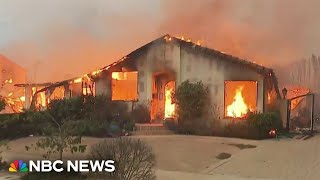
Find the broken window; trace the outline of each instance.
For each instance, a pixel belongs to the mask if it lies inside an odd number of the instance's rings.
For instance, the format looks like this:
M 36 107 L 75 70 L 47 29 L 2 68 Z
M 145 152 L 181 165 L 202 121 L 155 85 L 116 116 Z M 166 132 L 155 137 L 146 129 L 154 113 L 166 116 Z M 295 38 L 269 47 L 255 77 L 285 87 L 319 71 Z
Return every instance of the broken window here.
M 255 81 L 225 81 L 225 117 L 238 118 L 245 118 L 248 113 L 251 112 L 256 112 L 257 108 L 257 82 Z
M 126 100 L 124 101 L 137 100 L 138 98 L 137 85 L 138 83 L 137 78 L 138 78 L 137 74 L 139 73 L 135 72 L 113 72 L 112 75 L 112 100 Z

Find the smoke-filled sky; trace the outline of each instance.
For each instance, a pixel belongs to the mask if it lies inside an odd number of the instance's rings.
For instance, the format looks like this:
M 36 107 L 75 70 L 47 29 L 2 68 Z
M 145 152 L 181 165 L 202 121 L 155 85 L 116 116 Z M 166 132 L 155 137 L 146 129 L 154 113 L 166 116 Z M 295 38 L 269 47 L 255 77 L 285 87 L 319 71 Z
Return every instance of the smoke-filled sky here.
M 206 46 L 219 50 L 269 66 L 284 64 L 311 56 L 312 53 L 320 55 L 320 11 L 320 0 L 309 0 L 304 2 L 300 0 L 129 0 L 23 0 L 0 0 L 0 52 L 24 67 L 29 71 L 29 82 L 35 82 L 56 81 L 80 75 L 109 64 L 145 44 L 165 34 L 180 35 L 204 41 Z

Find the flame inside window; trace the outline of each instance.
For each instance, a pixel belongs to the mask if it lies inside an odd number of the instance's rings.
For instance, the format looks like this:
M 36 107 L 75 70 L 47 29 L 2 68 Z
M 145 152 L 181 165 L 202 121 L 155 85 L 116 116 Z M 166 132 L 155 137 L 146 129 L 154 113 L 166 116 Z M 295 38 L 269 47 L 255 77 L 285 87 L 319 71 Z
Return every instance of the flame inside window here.
M 138 73 L 136 72 L 113 72 L 112 75 L 112 100 L 125 100 L 123 101 L 137 100 L 138 98 Z
M 248 113 L 251 112 L 255 112 L 257 108 L 257 82 L 253 81 L 226 81 L 225 84 L 225 117 L 238 118 L 245 118 Z
M 173 98 L 175 86 L 175 82 L 173 81 L 171 81 L 167 83 L 165 87 L 165 118 L 172 118 L 174 115 L 175 108 L 175 104 L 173 102 Z

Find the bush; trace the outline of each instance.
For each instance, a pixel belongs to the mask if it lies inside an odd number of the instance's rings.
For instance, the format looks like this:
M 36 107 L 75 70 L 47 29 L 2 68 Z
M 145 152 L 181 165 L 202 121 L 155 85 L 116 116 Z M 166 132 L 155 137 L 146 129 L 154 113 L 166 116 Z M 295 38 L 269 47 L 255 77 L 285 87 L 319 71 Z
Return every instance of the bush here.
M 223 135 L 229 137 L 234 137 L 250 139 L 264 139 L 269 137 L 269 133 L 271 129 L 276 129 L 279 131 L 283 130 L 282 129 L 282 125 L 279 114 L 275 112 L 269 112 L 265 113 L 261 113 L 249 114 L 247 119 L 240 122 L 237 122 L 229 124 L 225 127 L 225 130 Z
M 129 180 L 151 180 L 156 179 L 154 171 L 155 161 L 155 157 L 153 153 L 151 148 L 146 144 L 140 140 L 128 138 L 117 138 L 109 141 L 105 140 L 102 142 L 93 146 L 89 155 L 89 159 L 96 160 L 114 160 L 116 169 L 113 173 L 94 174 L 98 176 L 102 175 L 104 179 Z
M 184 81 L 178 88 L 175 94 L 176 104 L 177 102 L 178 126 L 178 132 L 182 133 L 202 135 L 211 135 L 212 127 L 212 123 L 209 118 L 210 110 L 210 101 L 209 92 L 208 88 L 204 86 L 204 85 L 201 81 L 196 83 L 191 83 L 188 81 Z
M 246 121 L 247 121 L 248 126 L 257 130 L 259 135 L 261 138 L 266 137 L 270 136 L 269 135 L 270 130 L 273 129 L 282 130 L 282 124 L 279 113 L 273 112 L 267 112 L 265 113 L 259 113 L 249 114 L 249 115 Z
M 83 96 L 74 98 L 58 100 L 53 100 L 49 103 L 47 111 L 28 111 L 18 114 L 0 114 L 0 138 L 5 139 L 11 139 L 25 137 L 31 135 L 49 135 L 54 132 L 48 128 L 45 128 L 56 124 L 50 120 L 53 118 L 60 122 L 65 121 L 70 124 L 75 124 L 78 126 L 73 128 L 76 134 L 74 135 L 80 135 L 99 137 L 105 137 L 109 135 L 108 131 L 110 128 L 111 123 L 116 124 L 120 130 L 131 131 L 133 130 L 135 124 L 127 110 L 127 105 L 120 101 L 114 101 L 108 100 L 108 98 L 104 96 Z
M 31 135 L 42 135 L 43 133 L 42 128 L 40 127 L 46 126 L 46 124 L 41 117 L 43 116 L 43 112 L 35 112 L 33 113 L 27 112 L 23 113 L 17 114 L 1 114 L 0 117 L 0 138 L 3 139 L 12 139 L 24 137 Z
M 148 107 L 146 105 L 142 104 L 138 104 L 133 110 L 131 114 L 132 117 L 134 122 L 139 123 L 150 123 L 151 121 L 150 111 Z

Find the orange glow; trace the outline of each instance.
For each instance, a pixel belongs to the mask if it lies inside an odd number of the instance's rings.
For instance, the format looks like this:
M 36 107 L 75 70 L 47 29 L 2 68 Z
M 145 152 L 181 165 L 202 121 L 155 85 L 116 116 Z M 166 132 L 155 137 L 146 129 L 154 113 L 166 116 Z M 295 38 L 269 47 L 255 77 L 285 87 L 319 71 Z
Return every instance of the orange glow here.
M 267 97 L 268 95 L 268 104 L 272 103 L 271 102 L 271 95 L 268 91 Z
M 97 70 L 93 72 L 90 74 L 94 76 L 102 72 L 102 70 Z
M 175 88 L 175 82 L 173 81 L 169 82 L 168 82 L 165 87 L 165 118 L 172 118 L 174 116 L 175 108 L 175 104 L 172 102 L 174 90 Z
M 46 93 L 42 92 L 40 94 L 40 100 L 41 106 L 46 107 L 46 99 L 45 94 Z
M 299 96 L 307 94 L 311 91 L 310 90 L 306 88 L 300 87 L 296 87 L 292 88 L 288 88 L 289 90 L 287 94 L 287 99 L 289 99 Z M 293 100 L 291 100 L 291 110 L 295 109 L 298 105 L 304 98 L 305 97 L 300 97 L 302 98 L 297 98 Z
M 119 80 L 120 80 L 120 72 L 112 72 L 112 79 Z
M 138 99 L 138 74 L 137 72 L 113 72 L 112 75 L 112 100 L 123 100 L 127 101 L 136 100 Z
M 7 84 L 5 83 L 10 83 L 10 84 L 14 81 L 12 79 L 8 79 L 7 81 L 6 79 L 4 83 Z
M 239 118 L 245 118 L 245 116 L 249 113 L 247 112 L 252 112 L 256 111 L 257 102 L 257 83 L 253 81 L 228 81 L 227 83 L 226 81 L 225 94 L 226 92 L 225 101 L 225 115 L 226 117 Z
M 236 95 L 235 95 L 233 103 L 231 105 L 227 106 L 227 116 L 232 117 L 238 117 L 240 118 L 245 116 L 248 112 L 248 107 L 244 101 L 242 94 L 243 87 L 239 87 L 236 91 Z
M 12 92 L 8 94 L 8 98 L 9 97 L 13 95 L 13 92 Z
M 24 102 L 25 100 L 25 96 L 23 96 L 19 98 L 20 100 L 20 101 Z
M 78 78 L 74 80 L 73 83 L 81 83 L 82 82 L 82 78 Z

